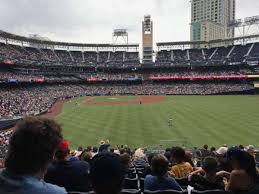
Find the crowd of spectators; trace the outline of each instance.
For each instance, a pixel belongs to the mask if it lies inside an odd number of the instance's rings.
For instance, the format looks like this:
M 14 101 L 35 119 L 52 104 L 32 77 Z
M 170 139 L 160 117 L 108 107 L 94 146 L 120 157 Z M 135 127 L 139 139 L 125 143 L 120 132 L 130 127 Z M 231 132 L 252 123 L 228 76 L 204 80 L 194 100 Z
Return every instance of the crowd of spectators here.
M 134 64 L 139 65 L 139 52 L 114 51 L 116 52 L 110 51 L 103 51 L 99 52 L 93 51 L 72 51 L 64 50 L 44 49 L 29 47 L 23 47 L 16 45 L 7 45 L 3 43 L 0 43 L 0 59 L 5 60 L 10 60 L 15 63 L 27 64 L 44 65 L 69 65 L 67 66 L 74 65 L 97 65 L 97 64 L 101 65 L 116 64 L 120 65 L 127 64 Z
M 35 82 L 40 80 L 49 81 L 73 81 L 79 80 L 77 77 L 87 80 L 88 79 L 92 80 L 96 80 L 103 81 L 101 80 L 111 81 L 134 80 L 134 79 L 145 80 L 149 80 L 150 77 L 159 77 L 172 76 L 170 77 L 179 76 L 222 76 L 241 75 L 253 74 L 253 71 L 247 68 L 244 68 L 239 70 L 208 70 L 190 70 L 182 71 L 169 71 L 149 73 L 110 73 L 94 72 L 90 74 L 84 74 L 65 76 L 55 75 L 57 76 L 51 75 L 38 75 L 24 74 L 13 72 L 0 72 L 0 81 L 16 80 L 20 82 Z
M 207 144 L 201 148 L 188 149 L 184 145 L 163 149 L 147 152 L 144 148 L 132 149 L 128 146 L 120 145 L 113 145 L 107 140 L 101 140 L 98 146 L 88 146 L 84 149 L 81 145 L 77 150 L 71 150 L 70 146 L 70 142 L 63 137 L 61 126 L 54 121 L 46 118 L 36 117 L 27 117 L 18 122 L 13 133 L 9 140 L 8 151 L 1 168 L 5 168 L 0 173 L 0 193 L 5 194 L 9 193 L 26 194 L 38 193 L 61 194 L 74 191 L 81 192 L 93 191 L 97 194 L 118 194 L 128 189 L 144 191 L 159 191 L 168 190 L 183 191 L 187 189 L 201 191 L 218 190 L 235 193 L 258 193 L 258 170 L 256 165 L 257 151 L 252 145 L 245 147 L 242 145 L 232 147 L 225 145 L 217 149 L 213 147 L 209 148 Z
M 165 64 L 171 64 L 176 65 L 180 64 L 185 65 L 189 63 L 193 65 L 200 64 L 198 65 L 205 64 L 209 64 L 216 65 L 230 63 L 228 64 L 233 64 L 237 63 L 239 64 L 245 62 L 245 60 L 258 60 L 258 56 L 259 44 L 255 43 L 252 49 L 253 44 L 242 45 L 238 45 L 226 47 L 222 47 L 206 49 L 202 49 L 172 50 L 162 50 L 158 52 L 156 60 L 157 66 Z M 247 56 L 250 48 L 252 48 L 251 53 Z
M 152 84 L 130 85 L 80 85 L 74 84 L 58 85 L 47 85 L 37 86 L 2 88 L 0 90 L 0 117 L 9 117 L 18 116 L 35 115 L 46 111 L 58 100 L 80 96 L 107 95 L 125 95 L 129 94 L 134 95 L 205 95 L 218 94 L 232 92 L 242 92 L 254 89 L 252 85 L 244 83 L 243 84 L 223 83 L 185 84 L 180 84 L 177 83 L 173 84 Z
M 139 65 L 139 52 L 111 51 L 102 51 L 98 52 L 94 51 L 71 51 L 65 50 L 43 49 L 28 47 L 22 47 L 18 45 L 7 45 L 3 43 L 0 43 L 0 58 L 3 60 L 10 60 L 15 63 L 46 65 L 80 65 L 119 66 L 130 66 Z M 183 65 L 190 64 L 194 65 L 199 64 L 212 64 L 217 65 L 229 63 L 231 64 L 242 63 L 246 60 L 258 60 L 259 43 L 255 43 L 254 44 L 240 45 L 207 49 L 191 49 L 181 50 L 177 49 L 173 50 L 162 50 L 158 52 L 155 65 L 157 66 L 165 64 Z M 250 55 L 246 56 L 250 48 L 252 48 Z

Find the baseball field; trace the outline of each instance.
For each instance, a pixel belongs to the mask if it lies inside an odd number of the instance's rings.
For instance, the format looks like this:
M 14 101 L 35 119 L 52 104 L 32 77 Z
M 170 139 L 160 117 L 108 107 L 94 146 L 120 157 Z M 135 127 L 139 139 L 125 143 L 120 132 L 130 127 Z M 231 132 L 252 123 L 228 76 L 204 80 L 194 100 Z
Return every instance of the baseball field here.
M 259 147 L 259 96 L 158 96 L 108 96 L 104 97 L 83 97 L 69 100 L 64 102 L 60 102 L 53 107 L 50 116 L 55 116 L 58 121 L 63 125 L 65 138 L 71 141 L 72 147 L 75 148 L 80 145 L 84 146 L 93 145 L 98 145 L 98 142 L 103 139 L 109 139 L 111 145 L 120 145 L 122 144 L 131 146 L 131 148 L 158 145 L 167 145 L 183 143 L 189 146 L 199 146 L 206 144 L 213 146 L 219 146 L 223 144 L 234 145 L 242 144 L 247 145 L 252 144 Z M 172 125 L 170 125 L 169 119 L 172 119 Z

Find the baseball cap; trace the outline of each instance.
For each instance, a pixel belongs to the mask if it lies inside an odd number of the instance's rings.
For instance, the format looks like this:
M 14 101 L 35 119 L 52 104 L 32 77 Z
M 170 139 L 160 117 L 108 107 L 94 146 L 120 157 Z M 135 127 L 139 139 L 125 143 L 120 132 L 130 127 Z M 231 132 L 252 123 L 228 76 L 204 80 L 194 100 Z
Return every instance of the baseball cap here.
M 229 148 L 226 155 L 227 155 L 227 160 L 230 160 L 231 158 L 240 156 L 244 151 L 242 150 L 238 147 L 232 147 L 230 148 Z
M 250 145 L 246 146 L 245 150 L 249 152 L 254 152 L 255 151 L 255 147 L 253 145 Z
M 228 147 L 224 147 L 226 146 L 222 147 L 221 147 L 217 150 L 216 151 L 217 154 L 220 155 L 225 155 L 227 153 L 228 149 Z
M 69 151 L 69 146 L 70 144 L 68 140 L 63 139 L 60 143 L 58 149 L 59 150 L 63 152 L 65 152 Z

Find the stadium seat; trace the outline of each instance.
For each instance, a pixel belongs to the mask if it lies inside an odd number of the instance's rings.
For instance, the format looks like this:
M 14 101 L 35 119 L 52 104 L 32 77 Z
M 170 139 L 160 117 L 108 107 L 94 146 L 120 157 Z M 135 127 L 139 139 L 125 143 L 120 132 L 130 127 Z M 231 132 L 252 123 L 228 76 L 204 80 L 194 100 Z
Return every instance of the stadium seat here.
M 170 190 L 162 190 L 164 191 L 160 190 L 156 191 L 150 191 L 146 190 L 145 189 L 144 194 L 187 194 L 188 193 L 187 190 L 180 191 Z
M 127 173 L 125 177 L 128 178 L 133 179 L 138 178 L 137 173 L 133 173 L 129 172 L 128 175 Z
M 137 172 L 138 177 L 141 178 L 145 178 L 145 174 L 142 172 Z
M 130 178 L 125 178 L 124 180 L 124 184 L 123 188 L 126 189 L 137 189 L 138 191 L 139 187 L 139 182 L 137 178 L 132 179 Z
M 141 194 L 141 191 L 140 190 L 132 189 L 123 189 L 121 192 L 121 194 Z M 91 192 L 68 192 L 68 194 L 95 194 L 95 192 L 93 191 L 89 191 Z
M 231 192 L 227 192 L 222 190 L 210 190 L 202 191 L 192 190 L 192 192 L 190 193 L 195 194 L 231 194 Z
M 122 194 L 141 194 L 141 190 L 131 189 L 123 189 L 121 193 Z
M 140 189 L 143 193 L 144 189 L 144 178 L 140 178 L 139 180 L 140 184 Z
M 189 184 L 188 178 L 184 178 L 180 179 L 175 179 L 181 187 L 186 188 Z

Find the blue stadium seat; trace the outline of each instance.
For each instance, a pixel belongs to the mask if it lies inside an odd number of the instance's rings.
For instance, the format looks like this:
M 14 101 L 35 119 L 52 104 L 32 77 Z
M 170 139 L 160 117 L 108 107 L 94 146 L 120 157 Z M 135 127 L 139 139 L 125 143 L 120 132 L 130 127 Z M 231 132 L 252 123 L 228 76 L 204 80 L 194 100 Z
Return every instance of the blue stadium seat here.
M 187 190 L 182 191 L 168 190 L 162 190 L 164 191 L 160 190 L 156 191 L 150 191 L 146 190 L 145 189 L 144 194 L 188 194 Z
M 190 193 L 195 194 L 230 194 L 232 193 L 228 192 L 221 190 L 212 190 L 200 191 L 194 190 Z
M 144 189 L 144 178 L 140 178 L 139 180 L 140 184 L 140 189 L 143 193 Z
M 141 194 L 141 190 L 131 189 L 123 189 L 121 193 L 122 194 Z
M 138 191 L 139 187 L 139 182 L 137 178 L 132 179 L 128 178 L 126 178 L 125 177 L 124 182 L 123 188 L 126 189 L 137 189 Z

